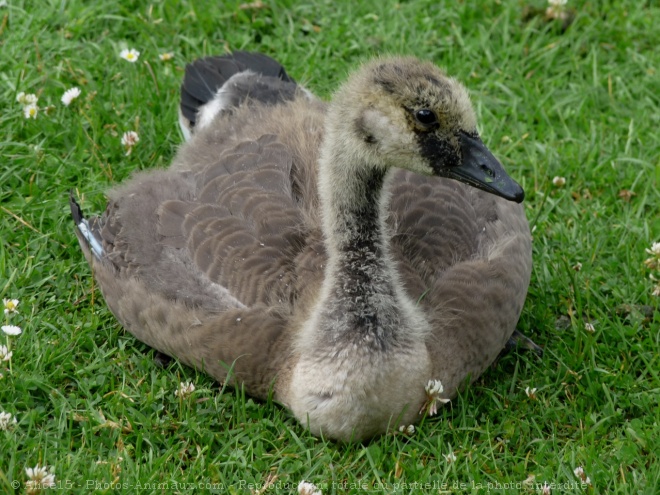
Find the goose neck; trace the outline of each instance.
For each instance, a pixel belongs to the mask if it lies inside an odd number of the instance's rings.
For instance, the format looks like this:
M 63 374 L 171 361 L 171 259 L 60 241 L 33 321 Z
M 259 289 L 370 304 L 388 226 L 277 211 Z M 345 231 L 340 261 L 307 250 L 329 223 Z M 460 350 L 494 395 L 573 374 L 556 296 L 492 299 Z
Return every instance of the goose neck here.
M 328 263 L 326 270 L 325 290 L 319 304 L 320 327 L 328 329 L 333 336 L 345 343 L 359 341 L 364 345 L 367 341 L 382 351 L 391 344 L 406 320 L 401 311 L 402 296 L 396 285 L 397 278 L 394 263 L 389 254 L 388 230 L 384 220 L 387 198 L 385 191 L 386 171 L 380 167 L 371 167 L 355 161 L 350 162 L 344 157 L 335 156 L 332 162 L 321 163 L 319 191 L 323 211 Z
M 342 150 L 322 159 L 319 175 L 320 179 L 319 189 L 327 247 L 331 263 L 335 258 L 343 260 L 359 257 L 375 260 L 383 257 L 386 243 L 386 228 L 381 219 L 385 199 L 384 188 L 387 171 L 381 167 L 374 167 L 361 162 L 359 158 Z

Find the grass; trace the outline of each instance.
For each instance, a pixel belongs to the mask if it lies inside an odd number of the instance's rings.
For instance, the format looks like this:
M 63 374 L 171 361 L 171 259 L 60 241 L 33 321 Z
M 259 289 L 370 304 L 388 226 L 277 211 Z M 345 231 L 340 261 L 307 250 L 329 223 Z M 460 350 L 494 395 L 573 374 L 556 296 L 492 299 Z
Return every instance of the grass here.
M 430 0 L 345 2 L 265 0 L 262 8 L 244 8 L 239 1 L 55 1 L 9 0 L 0 10 L 0 298 L 19 298 L 19 314 L 8 319 L 24 331 L 12 340 L 13 359 L 0 367 L 0 410 L 17 416 L 18 425 L 0 433 L 0 493 L 25 493 L 26 467 L 53 465 L 58 487 L 69 493 L 188 493 L 193 485 L 202 493 L 291 493 L 302 479 L 316 483 L 325 493 L 541 493 L 538 485 L 521 484 L 526 479 L 557 484 L 552 493 L 653 494 L 660 484 L 660 315 L 648 276 L 645 249 L 660 240 L 660 9 L 655 2 L 634 0 L 569 1 L 576 12 L 575 22 L 564 32 L 559 24 L 523 16 L 523 1 Z M 519 328 L 547 350 L 542 360 L 520 353 L 509 354 L 434 419 L 425 421 L 412 436 L 388 435 L 364 445 L 340 445 L 310 436 L 287 412 L 273 403 L 259 403 L 175 362 L 164 370 L 155 365 L 151 351 L 123 330 L 108 310 L 77 247 L 67 207 L 67 190 L 77 187 L 89 212 L 104 208 L 104 191 L 136 170 L 167 166 L 181 140 L 176 126 L 178 89 L 186 61 L 230 49 L 260 50 L 281 60 L 290 74 L 319 94 L 327 97 L 353 65 L 377 53 L 409 53 L 435 61 L 464 82 L 472 92 L 484 140 L 526 190 L 526 209 L 534 234 L 534 272 Z M 41 110 L 36 120 L 26 120 L 15 97 L 19 91 L 38 94 Z M 141 139 L 128 157 L 119 140 L 127 130 L 137 130 Z M 63 91 L 78 85 L 83 93 L 69 108 L 59 103 Z M 193 381 L 197 389 L 189 399 L 173 396 L 179 382 Z M 134 65 L 117 56 L 127 46 L 143 52 Z M 593 486 L 581 486 L 572 470 L 582 465 Z M 158 53 L 173 52 L 174 60 L 161 63 Z M 567 178 L 563 188 L 552 185 L 555 175 Z M 536 388 L 536 400 L 526 396 L 525 387 Z M 545 8 L 542 0 L 528 0 L 532 7 Z M 628 201 L 620 193 L 633 192 Z

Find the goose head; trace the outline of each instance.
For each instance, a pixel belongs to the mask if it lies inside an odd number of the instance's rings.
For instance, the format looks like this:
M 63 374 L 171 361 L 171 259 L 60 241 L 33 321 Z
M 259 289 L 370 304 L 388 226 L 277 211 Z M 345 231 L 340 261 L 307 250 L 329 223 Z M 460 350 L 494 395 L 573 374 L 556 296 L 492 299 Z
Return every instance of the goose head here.
M 482 142 L 477 131 L 475 114 L 467 91 L 459 82 L 445 74 L 433 64 L 410 57 L 399 57 L 375 60 L 363 66 L 336 93 L 328 113 L 327 132 L 330 138 L 326 141 L 322 154 L 341 164 L 357 163 L 377 168 L 403 168 L 425 175 L 451 178 L 518 203 L 523 202 L 524 191 L 505 171 L 501 164 Z

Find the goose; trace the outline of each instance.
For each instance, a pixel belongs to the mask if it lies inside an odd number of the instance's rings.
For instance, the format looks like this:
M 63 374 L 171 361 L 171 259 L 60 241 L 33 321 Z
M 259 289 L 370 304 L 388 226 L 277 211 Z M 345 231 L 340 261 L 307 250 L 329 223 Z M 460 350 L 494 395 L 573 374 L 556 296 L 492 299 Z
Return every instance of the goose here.
M 259 399 L 271 398 L 285 407 L 313 434 L 340 441 L 362 441 L 420 420 L 484 373 L 512 337 L 526 297 L 531 271 L 531 235 L 521 202 L 525 194 L 481 140 L 467 89 L 432 63 L 405 56 L 380 57 L 361 65 L 326 103 L 295 82 L 278 62 L 259 53 L 237 52 L 199 59 L 187 66 L 181 90 L 180 123 L 186 139 L 168 169 L 143 171 L 109 191 L 105 213 L 87 218 L 71 192 L 70 203 L 77 237 L 109 309 L 129 332 L 145 344 Z

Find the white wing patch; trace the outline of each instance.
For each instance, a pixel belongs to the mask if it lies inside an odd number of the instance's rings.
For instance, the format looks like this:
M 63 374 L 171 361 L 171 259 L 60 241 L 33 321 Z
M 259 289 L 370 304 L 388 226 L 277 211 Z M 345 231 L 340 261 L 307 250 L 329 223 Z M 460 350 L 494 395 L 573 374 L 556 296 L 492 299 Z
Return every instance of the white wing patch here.
M 96 258 L 101 259 L 104 253 L 103 247 L 100 243 L 94 236 L 89 227 L 88 221 L 86 219 L 82 219 L 82 220 L 77 226 L 80 232 L 87 242 Z

